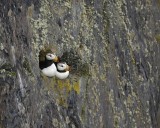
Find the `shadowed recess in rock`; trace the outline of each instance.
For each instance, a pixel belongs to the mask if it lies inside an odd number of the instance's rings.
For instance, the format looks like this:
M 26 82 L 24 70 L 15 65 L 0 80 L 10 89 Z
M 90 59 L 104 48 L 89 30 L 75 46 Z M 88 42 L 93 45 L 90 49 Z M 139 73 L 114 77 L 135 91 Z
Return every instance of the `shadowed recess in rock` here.
M 84 76 L 89 75 L 89 64 L 87 62 L 83 62 L 81 57 L 80 56 L 76 51 L 77 50 L 70 49 L 72 50 L 64 52 L 62 56 L 60 58 L 61 61 L 65 61 L 67 64 L 71 66 L 71 73 L 81 76 Z

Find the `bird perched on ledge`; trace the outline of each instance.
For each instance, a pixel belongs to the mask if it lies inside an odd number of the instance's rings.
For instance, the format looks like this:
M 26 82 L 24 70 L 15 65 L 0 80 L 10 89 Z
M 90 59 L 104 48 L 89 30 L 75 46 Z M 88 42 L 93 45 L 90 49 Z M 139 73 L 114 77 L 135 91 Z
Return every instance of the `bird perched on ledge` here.
M 45 57 L 45 60 L 44 61 L 40 61 L 39 64 L 39 66 L 43 74 L 49 77 L 51 77 L 55 76 L 55 75 L 57 71 L 56 64 L 59 60 L 57 56 L 56 55 L 51 53 L 47 53 Z
M 57 78 L 62 79 L 66 79 L 69 75 L 70 66 L 67 65 L 66 62 L 60 62 L 56 64 L 56 68 L 57 68 L 56 74 L 55 74 Z

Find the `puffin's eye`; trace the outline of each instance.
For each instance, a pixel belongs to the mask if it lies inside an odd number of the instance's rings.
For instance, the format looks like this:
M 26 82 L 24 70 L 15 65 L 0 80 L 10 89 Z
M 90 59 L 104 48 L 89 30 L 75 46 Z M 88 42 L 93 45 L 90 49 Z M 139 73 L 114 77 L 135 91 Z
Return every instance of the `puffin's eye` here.
M 58 65 L 61 67 L 63 67 L 63 65 Z

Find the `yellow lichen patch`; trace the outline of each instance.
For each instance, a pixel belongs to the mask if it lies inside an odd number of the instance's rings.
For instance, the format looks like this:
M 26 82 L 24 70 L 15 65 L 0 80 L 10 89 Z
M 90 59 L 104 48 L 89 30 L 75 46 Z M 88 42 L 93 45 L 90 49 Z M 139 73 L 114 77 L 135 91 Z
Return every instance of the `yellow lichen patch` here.
M 29 8 L 28 6 L 27 17 L 31 18 L 33 14 L 34 8 L 34 4 L 32 4 Z
M 59 125 L 59 123 L 57 119 L 55 118 L 53 118 L 52 121 L 52 123 L 54 127 L 58 127 Z
M 8 16 L 11 17 L 12 13 L 12 12 L 11 8 L 8 12 Z
M 64 87 L 64 85 L 62 81 L 59 80 L 57 81 L 58 87 L 61 91 Z
M 136 64 L 136 62 L 133 51 L 132 47 L 129 45 L 130 53 L 131 58 L 131 62 L 134 64 Z
M 81 93 L 80 92 L 80 86 L 79 81 L 77 81 L 73 83 L 73 90 L 78 93 L 77 94 Z
M 158 4 L 159 8 L 160 6 L 160 0 L 157 0 Z
M 59 80 L 58 78 L 57 83 L 57 88 L 62 91 L 65 90 L 67 92 L 69 92 L 71 89 L 70 85 L 70 81 L 67 79 L 63 80 Z
M 102 74 L 101 73 L 100 78 L 102 81 L 106 81 L 107 77 L 106 79 L 106 74 Z
M 73 89 L 78 95 L 80 92 L 80 90 L 79 81 L 75 81 L 70 79 L 71 80 L 67 79 L 65 80 L 57 80 L 57 83 L 59 90 L 63 91 L 67 91 L 65 92 L 68 93 Z
M 160 34 L 159 34 L 155 36 L 157 42 L 160 43 Z
M 68 82 L 67 80 L 65 87 L 66 85 L 66 91 L 68 94 L 71 90 L 71 87 L 69 79 Z
M 58 103 L 60 106 L 67 107 L 67 103 L 66 100 L 68 100 L 64 97 L 60 97 L 58 100 Z
M 80 85 L 79 80 L 71 79 L 67 78 L 69 79 L 61 80 L 55 77 L 51 78 L 48 78 L 42 75 L 43 77 L 41 78 L 45 81 L 46 89 L 50 91 L 49 92 L 53 94 L 57 102 L 57 104 L 59 104 L 61 106 L 66 107 L 68 106 L 67 101 L 68 98 L 72 89 L 72 91 L 74 90 L 78 95 L 80 92 Z

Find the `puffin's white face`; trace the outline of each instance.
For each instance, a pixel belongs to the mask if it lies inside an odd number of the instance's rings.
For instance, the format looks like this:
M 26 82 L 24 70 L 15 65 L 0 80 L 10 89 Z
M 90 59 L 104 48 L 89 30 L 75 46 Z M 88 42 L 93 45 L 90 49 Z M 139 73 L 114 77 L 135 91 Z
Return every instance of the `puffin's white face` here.
M 52 60 L 56 62 L 58 62 L 58 58 L 55 54 L 49 53 L 46 54 L 46 59 L 48 60 Z
M 57 57 L 56 56 L 55 54 L 47 53 L 46 55 L 46 59 L 48 60 L 52 60 Z
M 61 71 L 65 71 L 63 70 L 68 71 L 69 70 L 69 66 L 65 63 L 58 63 L 57 65 L 57 69 Z

